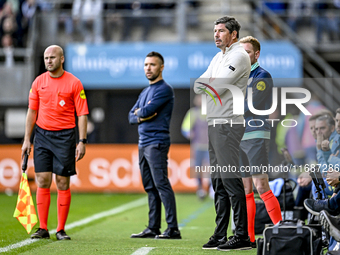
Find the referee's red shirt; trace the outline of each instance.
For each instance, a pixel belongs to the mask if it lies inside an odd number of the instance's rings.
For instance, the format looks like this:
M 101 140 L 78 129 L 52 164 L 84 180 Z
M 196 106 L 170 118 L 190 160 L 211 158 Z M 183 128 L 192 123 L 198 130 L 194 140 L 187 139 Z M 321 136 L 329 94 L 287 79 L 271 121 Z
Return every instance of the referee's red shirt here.
M 87 115 L 89 112 L 86 98 L 83 86 L 78 78 L 68 72 L 64 71 L 64 74 L 58 78 L 54 78 L 50 77 L 49 72 L 46 72 L 36 78 L 32 85 L 29 95 L 29 108 L 38 111 L 38 117 L 36 123 L 41 128 L 46 130 L 55 131 L 74 128 L 76 126 L 75 119 L 75 111 L 78 116 Z

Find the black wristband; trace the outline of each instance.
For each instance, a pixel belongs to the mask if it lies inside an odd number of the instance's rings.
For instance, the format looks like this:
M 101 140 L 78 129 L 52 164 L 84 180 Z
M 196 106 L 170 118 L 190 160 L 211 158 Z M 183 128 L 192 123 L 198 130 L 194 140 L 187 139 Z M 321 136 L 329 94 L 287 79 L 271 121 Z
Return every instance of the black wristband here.
M 87 143 L 87 139 L 79 139 L 79 142 L 83 142 L 81 143 L 85 144 Z

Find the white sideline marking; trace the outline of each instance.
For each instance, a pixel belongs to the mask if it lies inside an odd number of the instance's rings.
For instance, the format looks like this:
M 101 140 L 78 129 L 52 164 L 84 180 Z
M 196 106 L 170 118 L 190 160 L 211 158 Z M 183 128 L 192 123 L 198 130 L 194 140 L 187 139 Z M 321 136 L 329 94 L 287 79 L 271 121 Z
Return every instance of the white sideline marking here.
M 156 247 L 144 247 L 140 248 L 130 255 L 144 255 L 148 254 L 151 250 L 155 248 Z
M 138 207 L 146 204 L 147 202 L 146 198 L 142 198 L 131 202 L 115 208 L 95 214 L 91 216 L 78 221 L 72 223 L 65 226 L 65 230 L 67 230 L 80 226 L 85 225 L 91 222 L 105 217 L 110 216 Z M 24 240 L 14 244 L 9 245 L 5 247 L 0 248 L 0 253 L 5 252 L 31 244 L 39 240 L 40 239 L 26 239 Z M 54 229 L 48 232 L 51 234 L 55 234 L 56 233 L 56 229 Z M 140 253 L 143 254 L 148 254 L 146 253 Z

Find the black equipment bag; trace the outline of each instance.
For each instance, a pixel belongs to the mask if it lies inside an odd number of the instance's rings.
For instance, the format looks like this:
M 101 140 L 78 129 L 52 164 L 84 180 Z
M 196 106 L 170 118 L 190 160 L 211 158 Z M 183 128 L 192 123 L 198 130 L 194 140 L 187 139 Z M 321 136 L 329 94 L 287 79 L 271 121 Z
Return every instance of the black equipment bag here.
M 256 254 L 260 255 L 291 255 L 295 254 L 304 255 L 319 255 L 322 249 L 321 242 L 321 225 L 319 229 L 315 229 L 309 226 L 305 226 L 303 221 L 295 219 L 296 220 L 291 220 L 281 221 L 275 225 L 266 228 L 263 233 L 263 239 L 258 237 L 257 244 L 258 249 Z

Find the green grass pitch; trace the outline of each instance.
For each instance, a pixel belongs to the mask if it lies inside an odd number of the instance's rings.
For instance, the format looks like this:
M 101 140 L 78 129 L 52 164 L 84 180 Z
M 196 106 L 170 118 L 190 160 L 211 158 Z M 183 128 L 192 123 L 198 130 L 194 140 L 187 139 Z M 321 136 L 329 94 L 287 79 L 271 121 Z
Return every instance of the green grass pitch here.
M 68 225 L 102 212 L 110 210 L 140 199 L 144 200 L 141 205 L 115 214 L 97 219 L 65 230 L 71 237 L 72 241 L 56 241 L 55 233 L 51 235 L 51 239 L 41 240 L 19 248 L 8 250 L 9 246 L 30 238 L 26 231 L 13 215 L 18 195 L 8 196 L 0 193 L 0 249 L 7 248 L 5 254 L 32 254 L 36 255 L 69 254 L 131 254 L 143 247 L 154 247 L 148 254 L 152 255 L 169 254 L 213 254 L 222 252 L 215 250 L 202 250 L 202 245 L 207 242 L 214 230 L 215 225 L 214 221 L 215 215 L 213 201 L 209 198 L 200 202 L 194 194 L 176 194 L 178 221 L 181 227 L 182 240 L 131 239 L 129 235 L 142 231 L 147 224 L 147 218 L 148 210 L 146 194 L 72 194 L 71 206 L 67 224 Z M 56 194 L 52 194 L 48 225 L 50 231 L 57 227 Z M 248 251 L 229 251 L 228 254 L 249 255 L 256 255 L 256 248 Z M 166 226 L 163 207 L 162 227 L 161 231 L 165 230 Z M 39 226 L 38 222 L 32 232 Z M 228 236 L 232 234 L 229 228 Z M 35 205 L 35 194 L 33 195 Z

